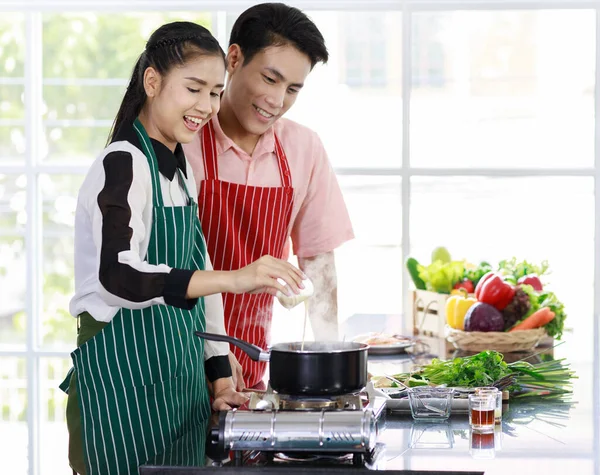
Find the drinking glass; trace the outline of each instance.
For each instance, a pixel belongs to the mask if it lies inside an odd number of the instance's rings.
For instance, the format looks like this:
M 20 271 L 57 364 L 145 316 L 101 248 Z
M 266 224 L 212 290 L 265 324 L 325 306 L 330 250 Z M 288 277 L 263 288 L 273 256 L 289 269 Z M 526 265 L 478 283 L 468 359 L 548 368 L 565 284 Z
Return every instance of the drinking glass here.
M 493 387 L 480 387 L 475 389 L 475 394 L 483 395 L 486 394 L 492 394 L 496 399 L 495 411 L 494 415 L 496 424 L 501 424 L 502 418 L 502 392 L 497 389 L 499 388 Z
M 469 423 L 474 432 L 493 432 L 495 423 L 496 396 L 490 392 L 486 394 L 470 394 L 468 398 L 469 418 Z

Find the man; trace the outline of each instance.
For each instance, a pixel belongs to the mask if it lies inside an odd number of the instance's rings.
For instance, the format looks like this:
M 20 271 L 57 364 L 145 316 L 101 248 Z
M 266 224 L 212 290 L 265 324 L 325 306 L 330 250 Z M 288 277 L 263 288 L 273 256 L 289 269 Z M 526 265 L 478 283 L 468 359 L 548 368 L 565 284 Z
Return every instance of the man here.
M 315 295 L 309 300 L 308 310 L 316 340 L 338 339 L 337 314 L 337 290 L 334 249 L 354 237 L 352 227 L 339 185 L 319 137 L 309 129 L 282 117 L 295 102 L 309 73 L 318 62 L 327 62 L 328 54 L 322 35 L 314 23 L 298 9 L 279 3 L 267 3 L 254 6 L 242 13 L 233 26 L 228 53 L 228 76 L 219 114 L 204 127 L 198 138 L 186 147 L 185 152 L 192 166 L 199 189 L 199 212 L 211 259 L 216 270 L 236 269 L 266 254 L 281 258 L 285 253 L 285 244 L 290 236 L 300 267 L 315 285 Z M 266 293 L 238 295 L 223 294 L 227 333 L 265 348 L 269 345 L 273 298 Z M 243 380 L 239 375 L 239 364 L 232 358 L 233 367 L 238 370 L 237 389 L 259 386 L 265 374 L 265 363 L 252 361 L 240 350 L 232 348 L 243 370 Z

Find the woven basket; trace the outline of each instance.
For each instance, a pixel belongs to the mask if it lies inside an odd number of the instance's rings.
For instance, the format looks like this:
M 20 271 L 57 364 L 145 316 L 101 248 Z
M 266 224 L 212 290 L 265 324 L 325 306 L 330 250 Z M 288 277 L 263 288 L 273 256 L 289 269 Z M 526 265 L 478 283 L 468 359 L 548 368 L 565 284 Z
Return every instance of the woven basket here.
M 531 350 L 536 347 L 543 338 L 547 336 L 545 329 L 541 328 L 530 330 L 526 330 L 510 332 L 467 332 L 459 330 L 446 326 L 446 338 L 450 342 L 457 348 L 465 351 L 478 352 L 488 350 L 493 350 L 505 353 Z

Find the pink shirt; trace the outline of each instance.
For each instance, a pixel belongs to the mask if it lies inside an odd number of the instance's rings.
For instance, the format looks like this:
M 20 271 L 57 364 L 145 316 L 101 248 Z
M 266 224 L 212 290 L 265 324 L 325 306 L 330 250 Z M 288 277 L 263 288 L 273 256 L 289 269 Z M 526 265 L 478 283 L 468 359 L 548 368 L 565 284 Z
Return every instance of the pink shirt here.
M 279 119 L 259 140 L 252 155 L 247 154 L 225 135 L 216 117 L 212 119 L 216 136 L 219 173 L 220 180 L 238 184 L 265 187 L 282 186 L 274 145 L 274 132 L 278 136 L 286 155 L 290 168 L 294 193 L 294 202 L 291 219 L 291 236 L 295 255 L 301 257 L 311 257 L 334 250 L 343 243 L 354 238 L 354 234 L 348 212 L 335 174 L 319 137 L 315 132 L 299 124 L 287 119 Z M 183 146 L 187 158 L 193 170 L 197 187 L 205 179 L 203 161 L 199 134 L 192 143 Z

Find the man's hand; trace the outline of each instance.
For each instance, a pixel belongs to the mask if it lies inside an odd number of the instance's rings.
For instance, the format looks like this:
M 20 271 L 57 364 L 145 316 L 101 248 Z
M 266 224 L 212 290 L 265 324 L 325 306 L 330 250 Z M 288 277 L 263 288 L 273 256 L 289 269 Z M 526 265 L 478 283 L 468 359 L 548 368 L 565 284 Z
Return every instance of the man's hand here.
M 246 389 L 244 380 L 242 367 L 235 356 L 231 351 L 228 356 L 229 356 L 229 360 L 232 371 L 232 376 L 234 387 L 236 390 L 240 392 Z
M 247 402 L 249 398 L 243 394 L 236 391 L 232 378 L 221 378 L 212 382 L 213 396 L 213 402 L 212 406 L 213 410 L 218 411 L 229 410 L 234 407 L 238 407 Z

